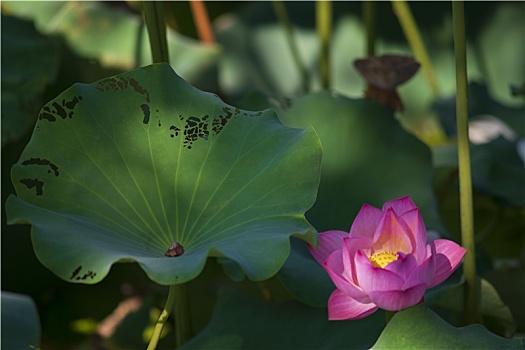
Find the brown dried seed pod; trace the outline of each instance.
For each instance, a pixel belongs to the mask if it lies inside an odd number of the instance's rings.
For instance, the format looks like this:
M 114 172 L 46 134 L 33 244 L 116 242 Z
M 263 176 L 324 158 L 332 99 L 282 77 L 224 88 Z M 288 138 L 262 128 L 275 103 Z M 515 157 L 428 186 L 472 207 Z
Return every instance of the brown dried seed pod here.
M 394 91 L 396 87 L 407 81 L 416 73 L 420 66 L 420 64 L 411 57 L 407 56 L 389 55 L 384 55 L 382 56 L 370 57 L 362 59 L 358 59 L 354 61 L 354 66 L 358 71 L 367 81 L 371 85 L 381 90 L 388 91 Z

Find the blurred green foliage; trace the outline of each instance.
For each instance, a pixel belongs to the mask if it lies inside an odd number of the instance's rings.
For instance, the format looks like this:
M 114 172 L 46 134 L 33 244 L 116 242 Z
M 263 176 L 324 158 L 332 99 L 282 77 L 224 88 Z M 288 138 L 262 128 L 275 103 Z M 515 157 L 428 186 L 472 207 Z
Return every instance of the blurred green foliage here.
M 330 92 L 320 92 L 318 75 L 319 47 L 315 31 L 315 2 L 285 2 L 300 52 L 311 73 L 313 95 L 302 95 L 300 76 L 269 2 L 205 2 L 214 25 L 217 44 L 207 48 L 199 44 L 187 2 L 166 2 L 172 68 L 195 87 L 216 93 L 230 104 L 250 111 L 274 107 L 283 121 L 302 128 L 313 124 L 324 146 L 323 175 L 317 204 L 306 216 L 320 231 L 329 228 L 347 229 L 363 201 L 377 206 L 406 190 L 417 199 L 416 204 L 422 208 L 428 228 L 459 241 L 457 170 L 454 140 L 455 79 L 450 2 L 409 2 L 430 54 L 443 95 L 436 101 L 421 73 L 398 89 L 407 111 L 396 115 L 373 102 L 360 99 L 366 84 L 351 66 L 354 59 L 365 56 L 366 44 L 360 2 L 334 2 L 332 57 L 333 86 Z M 488 320 L 486 325 L 492 331 L 505 336 L 516 325 L 518 334 L 525 332 L 525 275 L 524 270 L 525 228 L 523 160 L 518 147 L 525 131 L 523 95 L 513 94 L 511 88 L 524 86 L 525 3 L 519 2 L 465 2 L 470 88 L 470 116 L 490 115 L 504 121 L 517 136 L 513 139 L 500 138 L 473 147 L 475 224 L 478 247 L 478 274 L 488 280 L 512 313 L 514 326 Z M 76 82 L 89 83 L 149 63 L 149 49 L 137 2 L 30 2 L 2 1 L 2 204 L 14 190 L 9 173 L 29 141 L 39 108 Z M 111 348 L 144 348 L 144 342 L 136 337 L 120 341 L 117 332 L 113 340 L 74 331 L 75 320 L 88 319 L 100 322 L 114 311 L 118 303 L 136 294 L 153 302 L 140 312 L 139 322 L 128 321 L 129 329 L 119 331 L 143 335 L 148 309 L 162 306 L 167 290 L 152 283 L 136 264 L 117 264 L 101 283 L 91 286 L 68 284 L 43 267 L 34 255 L 28 226 L 6 226 L 5 210 L 2 210 L 2 289 L 32 296 L 38 308 L 42 330 L 42 349 L 95 348 L 111 344 Z M 204 333 L 186 346 L 241 346 L 243 341 L 237 334 L 208 338 L 232 322 L 240 334 L 249 338 L 256 324 L 236 324 L 235 315 L 261 313 L 267 325 L 273 312 L 303 325 L 297 334 L 312 334 L 326 326 L 329 332 L 346 330 L 347 325 L 327 323 L 324 308 L 315 309 L 305 305 L 323 306 L 332 286 L 318 265 L 307 271 L 300 266 L 311 266 L 301 241 L 293 240 L 293 251 L 282 270 L 274 278 L 258 283 L 246 279 L 235 284 L 214 259 L 209 259 L 200 277 L 189 283 L 194 332 L 204 329 Z M 377 2 L 377 53 L 411 54 L 389 2 Z M 363 341 L 354 343 L 369 348 L 377 338 L 379 332 L 362 333 Z M 276 324 L 277 340 L 289 333 L 284 322 Z M 337 333 L 332 348 L 353 341 Z M 431 304 L 449 323 L 455 314 Z M 160 343 L 158 348 L 172 348 L 172 331 Z M 379 313 L 361 323 L 378 325 Z M 419 310 L 421 319 L 438 317 Z M 219 287 L 227 287 L 238 292 L 223 291 L 217 299 Z M 457 283 L 441 286 L 452 293 Z M 411 327 L 409 315 L 399 327 Z

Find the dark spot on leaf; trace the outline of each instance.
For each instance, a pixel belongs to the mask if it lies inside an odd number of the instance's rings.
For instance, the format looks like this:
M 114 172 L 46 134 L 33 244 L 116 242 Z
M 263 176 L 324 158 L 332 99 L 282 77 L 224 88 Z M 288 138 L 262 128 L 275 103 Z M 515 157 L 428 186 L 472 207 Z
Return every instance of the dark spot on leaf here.
M 164 255 L 168 257 L 174 257 L 182 255 L 184 252 L 184 248 L 177 242 L 173 242 L 169 249 L 166 251 Z
M 77 280 L 85 280 L 89 278 L 93 279 L 96 275 L 96 273 L 90 270 L 81 276 L 78 276 L 74 279 Z M 78 275 L 78 272 L 77 273 Z
M 111 90 L 116 90 L 120 89 L 118 85 L 115 83 L 116 79 L 117 78 L 113 77 L 111 78 L 107 78 L 102 80 L 97 83 L 96 89 L 102 92 L 110 91 Z
M 201 117 L 195 116 L 190 116 L 185 119 L 182 115 L 178 115 L 180 120 L 185 122 L 182 133 L 184 137 L 183 146 L 191 150 L 193 143 L 199 139 L 208 140 L 210 136 L 219 134 L 231 118 L 235 119 L 237 115 L 241 115 L 241 110 L 237 108 L 233 109 L 229 106 L 224 106 L 222 109 L 225 115 L 219 114 L 214 117 L 210 117 L 208 114 Z M 169 129 L 175 132 L 170 134 L 171 139 L 178 136 L 180 129 L 172 124 Z M 257 115 L 263 114 L 260 111 Z M 249 116 L 244 111 L 244 115 Z M 255 115 L 251 114 L 249 115 L 253 116 Z
M 65 107 L 69 109 L 74 109 L 77 104 L 83 99 L 82 96 L 75 96 L 72 100 L 68 101 L 65 102 Z
M 174 125 L 171 125 L 169 129 L 173 131 L 174 133 L 171 134 L 171 136 L 172 138 L 179 135 L 179 133 L 180 129 Z
M 193 142 L 200 138 L 207 140 L 209 136 L 208 123 L 209 115 L 206 115 L 202 117 L 191 116 L 187 118 L 183 133 L 184 137 L 184 143 L 183 141 L 184 146 L 190 149 Z
M 35 187 L 36 191 L 36 195 L 39 196 L 43 195 L 43 190 L 44 182 L 41 181 L 36 178 L 34 179 L 24 179 L 20 180 L 20 183 L 25 184 L 27 188 L 31 189 Z
M 67 118 L 67 114 L 63 107 L 58 104 L 59 103 L 53 102 L 52 105 L 55 109 L 56 113 L 63 119 Z
M 39 120 L 45 119 L 51 122 L 55 122 L 56 120 L 56 118 L 52 115 L 48 113 L 44 112 L 41 112 L 38 118 L 41 119 Z
M 111 91 L 111 90 L 115 91 L 124 90 L 130 86 L 132 87 L 134 91 L 140 94 L 145 96 L 147 102 L 150 103 L 150 97 L 149 93 L 146 89 L 142 87 L 138 81 L 133 78 L 128 78 L 124 76 L 117 76 L 115 77 L 107 78 L 99 81 L 96 87 L 99 91 L 104 92 Z
M 144 115 L 143 122 L 144 124 L 148 124 L 150 119 L 150 109 L 148 104 L 142 104 L 141 107 L 142 111 Z
M 56 115 L 64 119 L 68 118 L 72 118 L 74 113 L 74 109 L 79 102 L 83 99 L 82 96 L 74 96 L 71 100 L 67 101 L 63 99 L 60 104 L 54 100 L 51 104 L 52 109 L 48 105 L 43 107 L 43 109 L 38 118 L 41 120 L 45 119 L 51 122 L 55 122 L 57 120 Z
M 133 87 L 134 91 L 135 91 L 146 96 L 146 100 L 149 104 L 150 100 L 150 97 L 149 92 L 140 85 L 138 81 L 132 78 L 129 79 L 129 84 Z
M 53 172 L 55 176 L 59 176 L 59 174 L 58 167 L 54 164 L 48 160 L 39 158 L 31 158 L 29 159 L 24 161 L 20 164 L 27 166 L 28 165 L 40 165 L 49 166 L 51 170 L 48 170 L 48 173 Z
M 199 119 L 195 117 L 191 116 L 190 116 L 187 121 L 187 126 L 192 127 L 196 126 L 199 121 Z
M 226 117 L 229 119 L 232 115 L 231 108 L 227 106 L 223 108 L 223 110 L 226 114 Z
M 82 268 L 81 264 L 80 266 L 78 266 L 72 273 L 72 277 L 71 275 L 70 279 L 74 279 L 78 274 Z

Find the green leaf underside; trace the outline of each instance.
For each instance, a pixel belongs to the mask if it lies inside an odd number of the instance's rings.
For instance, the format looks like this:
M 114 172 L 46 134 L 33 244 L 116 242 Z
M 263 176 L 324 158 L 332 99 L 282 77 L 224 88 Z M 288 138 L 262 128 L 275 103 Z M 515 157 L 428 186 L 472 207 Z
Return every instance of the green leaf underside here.
M 446 322 L 423 304 L 421 304 L 397 313 L 388 324 L 376 343 L 372 349 L 390 349 L 394 348 L 399 349 L 519 349 L 523 348 L 523 339 L 507 339 L 496 335 L 490 332 L 484 327 L 478 324 L 472 325 L 466 327 L 456 328 Z
M 146 67 L 88 85 L 76 84 L 42 109 L 31 140 L 11 173 L 18 197 L 11 196 L 7 201 L 8 223 L 30 222 L 33 226 L 32 237 L 35 251 L 42 263 L 62 278 L 73 282 L 96 283 L 107 274 L 112 262 L 137 260 L 152 280 L 161 284 L 183 283 L 197 276 L 203 267 L 207 256 L 228 257 L 240 264 L 250 278 L 257 280 L 268 278 L 278 270 L 288 255 L 290 235 L 299 236 L 312 244 L 316 244 L 316 233 L 304 218 L 304 212 L 314 204 L 319 178 L 320 144 L 314 131 L 287 128 L 280 123 L 273 111 L 249 112 L 226 105 L 215 95 L 197 90 L 177 76 L 167 64 Z M 176 257 L 163 256 L 174 241 L 184 246 L 184 253 Z

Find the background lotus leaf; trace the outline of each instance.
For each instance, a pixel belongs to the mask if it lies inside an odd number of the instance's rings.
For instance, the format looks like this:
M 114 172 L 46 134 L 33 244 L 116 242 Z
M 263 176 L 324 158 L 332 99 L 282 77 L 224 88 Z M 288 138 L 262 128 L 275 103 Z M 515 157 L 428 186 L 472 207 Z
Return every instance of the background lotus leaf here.
M 361 349 L 370 348 L 379 335 L 384 325 L 384 311 L 377 312 L 367 318 L 355 321 L 342 321 L 334 322 L 328 320 L 326 308 L 312 308 L 295 301 L 271 302 L 260 300 L 254 300 L 246 296 L 228 289 L 221 289 L 219 293 L 219 297 L 212 319 L 206 328 L 181 348 L 185 350 L 190 349 L 318 349 Z
M 271 96 L 292 97 L 303 93 L 300 75 L 286 41 L 284 31 L 269 2 L 260 2 L 233 15 L 228 14 L 216 21 L 217 40 L 226 49 L 220 64 L 219 81 L 223 90 L 234 97 L 253 90 L 262 91 Z M 525 40 L 523 6 L 518 3 L 495 4 L 490 2 L 480 3 L 466 2 L 465 13 L 473 20 L 465 22 L 469 43 L 467 56 L 469 80 L 485 82 L 491 95 L 501 102 L 514 105 L 523 105 L 522 101 L 511 96 L 509 84 L 523 84 L 523 64 L 525 52 L 521 43 Z M 401 115 L 403 123 L 420 135 L 430 139 L 441 129 L 435 113 L 429 109 L 438 98 L 455 94 L 455 68 L 453 57 L 452 13 L 449 4 L 443 2 L 425 3 L 413 2 L 409 5 L 414 14 L 435 73 L 439 91 L 435 96 L 421 71 L 398 89 L 407 109 Z M 363 21 L 362 2 L 334 2 L 332 40 L 330 44 L 332 89 L 344 95 L 355 97 L 362 96 L 366 83 L 353 68 L 352 61 L 366 56 L 366 29 Z M 302 60 L 310 74 L 310 89 L 316 92 L 320 87 L 318 69 L 320 50 L 316 29 L 315 2 L 290 2 L 284 3 L 291 21 L 294 25 L 294 34 Z M 390 2 L 377 2 L 376 7 L 376 55 L 391 53 L 407 55 L 413 55 Z M 494 47 L 498 47 L 509 54 L 503 55 Z
M 4 349 L 32 349 L 39 348 L 40 344 L 40 329 L 38 312 L 35 303 L 29 296 L 2 291 L 1 296 L 1 308 L 2 328 L 1 347 Z
M 96 283 L 108 273 L 111 264 L 120 261 L 137 261 L 152 280 L 161 284 L 182 283 L 196 277 L 202 269 L 208 256 L 230 258 L 240 265 L 251 279 L 262 280 L 275 274 L 290 252 L 289 235 L 299 236 L 315 246 L 317 237 L 303 214 L 314 203 L 319 179 L 320 145 L 315 131 L 294 129 L 282 126 L 273 111 L 249 112 L 226 105 L 216 96 L 196 89 L 177 76 L 167 64 L 146 67 L 88 85 L 77 84 L 43 107 L 30 142 L 11 172 L 18 197 L 11 196 L 6 204 L 9 223 L 31 223 L 34 249 L 41 262 L 60 277 L 71 282 Z M 168 257 L 164 255 L 174 242 L 181 244 L 185 251 L 181 256 Z
M 127 70 L 148 64 L 152 61 L 149 39 L 146 29 L 141 17 L 119 7 L 96 1 L 61 1 L 57 2 L 7 1 L 1 5 L 12 13 L 34 20 L 37 29 L 46 34 L 60 34 L 65 38 L 68 45 L 78 54 L 85 57 L 98 59 L 102 65 Z M 170 62 L 180 76 L 194 84 L 199 80 L 201 88 L 215 86 L 214 82 L 209 80 L 209 73 L 213 70 L 219 56 L 220 50 L 217 45 L 204 46 L 194 39 L 185 37 L 168 28 L 167 36 L 170 58 Z M 204 75 L 208 75 L 208 79 L 202 79 Z
M 372 349 L 388 349 L 392 348 L 413 349 L 501 349 L 518 349 L 523 348 L 524 344 L 523 339 L 507 339 L 488 332 L 482 325 L 477 324 L 459 328 L 455 328 L 442 319 L 423 304 L 421 304 L 396 313 L 393 317 L 377 341 Z
M 427 228 L 437 230 L 446 235 L 442 227 L 432 186 L 434 172 L 432 165 L 430 148 L 404 129 L 391 110 L 374 101 L 348 98 L 334 93 L 322 92 L 297 98 L 291 101 L 291 107 L 283 112 L 280 116 L 284 124 L 294 127 L 307 127 L 312 125 L 319 135 L 323 148 L 322 168 L 323 172 L 318 199 L 307 215 L 316 228 L 320 231 L 335 229 L 348 231 L 361 206 L 365 203 L 378 207 L 382 206 L 384 202 L 399 197 L 410 195 L 420 209 Z
M 60 45 L 57 38 L 48 38 L 38 33 L 31 22 L 2 14 L 1 48 L 2 52 L 2 76 L 1 85 L 2 93 L 1 97 L 2 107 L 2 145 L 19 139 L 33 127 L 38 111 L 44 102 L 43 97 L 45 90 L 55 79 L 58 71 Z

